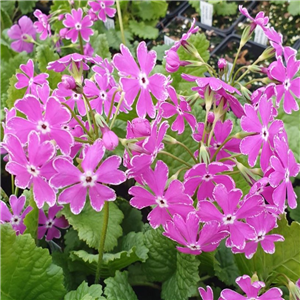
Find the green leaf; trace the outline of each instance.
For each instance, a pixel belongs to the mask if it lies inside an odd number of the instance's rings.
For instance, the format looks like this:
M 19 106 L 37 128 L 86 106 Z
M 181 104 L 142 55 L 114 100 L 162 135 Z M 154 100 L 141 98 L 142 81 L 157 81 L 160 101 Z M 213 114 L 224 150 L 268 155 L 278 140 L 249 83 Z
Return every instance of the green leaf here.
M 140 261 L 144 262 L 147 258 L 148 249 L 145 247 L 144 242 L 143 233 L 140 232 L 138 233 L 131 232 L 126 236 L 122 239 L 121 251 L 116 253 L 104 253 L 103 258 L 102 264 L 100 270 L 100 276 L 106 278 L 114 275 L 117 270 L 120 270 L 130 265 L 135 262 Z M 85 251 L 81 250 L 72 252 L 70 256 L 73 261 L 81 262 L 81 266 L 85 269 L 88 274 L 95 274 L 97 268 L 98 258 L 98 254 L 90 254 Z
M 32 0 L 33 1 L 27 0 L 25 1 L 18 1 L 18 6 L 20 9 L 22 13 L 22 14 L 26 14 L 30 12 L 33 12 L 33 8 L 35 7 L 36 1 Z
M 51 88 L 54 89 L 58 86 L 57 85 L 61 80 L 61 73 L 58 73 L 51 70 L 47 70 L 47 66 L 49 62 L 54 61 L 59 59 L 59 57 L 57 53 L 55 53 L 53 48 L 46 44 L 42 44 L 36 48 L 36 60 L 38 63 L 39 68 L 41 72 L 45 72 L 49 74 L 48 80 Z
M 161 17 L 164 17 L 166 13 L 168 5 L 168 3 L 164 1 L 158 0 L 152 0 L 150 1 L 134 1 L 132 2 L 133 10 L 137 11 L 136 12 L 135 15 L 136 15 L 144 20 L 153 20 L 153 19 L 157 20 Z
M 225 283 L 227 285 L 234 285 L 235 283 L 235 279 L 240 275 L 241 275 L 237 267 L 234 259 L 234 255 L 230 249 L 225 246 L 225 242 L 223 240 L 222 242 L 219 246 L 216 251 L 214 263 L 214 267 L 215 273 L 219 279 Z
M 109 46 L 106 35 L 104 34 L 99 34 L 98 31 L 94 30 L 94 34 L 90 37 L 90 43 L 91 45 L 94 50 L 94 55 L 97 54 L 103 58 L 111 58 L 111 54 L 109 50 Z
M 277 277 L 278 274 L 285 274 L 290 280 L 294 282 L 299 279 L 300 263 L 300 249 L 299 245 L 300 241 L 300 237 L 299 233 L 300 229 L 300 224 L 296 222 L 292 222 L 291 226 L 288 225 L 286 218 L 282 215 L 281 219 L 278 223 L 278 227 L 270 232 L 282 235 L 286 240 L 282 242 L 276 242 L 275 245 L 276 249 L 274 254 L 268 254 L 263 251 L 260 244 L 257 251 L 253 258 L 249 260 L 242 254 L 235 255 L 236 262 L 241 274 L 247 274 L 251 276 L 256 272 L 260 280 L 265 281 L 268 279 L 268 282 L 273 283 L 278 283 L 278 281 L 282 280 L 281 276 Z
M 98 300 L 103 300 L 106 298 L 102 297 L 102 286 L 99 284 L 94 284 L 89 287 L 87 283 L 84 281 L 83 281 L 76 291 L 71 291 L 65 295 L 64 300 L 78 300 L 87 299 L 83 297 L 90 296 L 91 298 L 89 299 Z
M 218 15 L 226 16 L 230 15 L 234 15 L 237 13 L 238 9 L 238 8 L 237 4 L 233 2 L 234 3 L 230 3 L 223 1 L 222 2 L 215 5 L 214 6 L 214 13 Z
M 44 300 L 61 300 L 65 293 L 63 285 L 63 278 L 62 269 L 56 265 L 52 264 L 52 260 L 48 250 L 36 247 L 35 242 L 29 234 L 20 235 L 16 236 L 15 231 L 6 225 L 1 225 L 1 300 L 21 300 L 25 299 Z
M 293 152 L 295 156 L 296 161 L 300 161 L 300 139 L 299 132 L 300 130 L 299 113 L 298 111 L 293 111 L 292 114 L 286 114 L 283 110 L 282 106 L 284 105 L 281 102 L 281 106 L 278 110 L 278 114 L 277 118 L 282 120 L 284 123 L 284 127 L 287 133 L 288 137 L 288 143 L 290 148 Z M 299 106 L 300 103 L 300 99 L 296 99 L 298 103 Z
M 29 233 L 35 241 L 36 240 L 37 240 L 38 219 L 39 215 L 39 210 L 33 198 L 33 193 L 31 190 L 30 195 L 26 200 L 29 201 L 29 207 L 30 205 L 33 209 L 25 216 L 24 220 L 24 224 L 26 227 L 25 233 Z
M 298 222 L 300 222 L 300 186 L 296 186 L 294 190 L 297 196 L 297 204 L 298 204 L 296 209 L 294 209 L 288 208 L 289 214 L 290 212 L 290 217 L 294 220 Z
M 167 300 L 175 300 L 173 299 L 181 300 L 189 299 L 188 298 L 197 294 L 197 285 L 200 278 L 198 272 L 198 268 L 201 262 L 193 255 L 185 254 L 177 251 L 176 256 L 176 270 L 173 274 L 168 280 L 163 283 L 162 288 L 162 299 Z
M 89 205 L 91 204 L 86 204 L 82 212 L 78 215 L 74 215 L 70 210 L 69 205 L 65 206 L 62 212 L 65 216 L 74 229 L 78 231 L 79 238 L 87 243 L 92 248 L 98 249 L 103 223 L 103 211 L 97 212 Z M 123 219 L 123 214 L 119 208 L 111 201 L 109 204 L 109 216 L 107 232 L 104 248 L 105 251 L 109 251 L 113 249 L 117 244 L 117 240 L 122 234 L 122 229 L 120 225 Z
M 153 27 L 142 21 L 139 22 L 135 20 L 130 20 L 129 23 L 129 27 L 132 33 L 137 36 L 143 39 L 155 39 L 157 38 L 159 33 L 158 29 Z
M 9 15 L 8 14 L 1 6 L 1 30 L 3 30 L 7 28 L 10 28 L 12 26 L 12 22 Z
M 57 15 L 57 11 L 61 10 L 61 14 L 70 13 L 71 11 L 71 7 L 69 2 L 67 1 L 57 0 L 53 0 L 53 4 L 51 6 L 50 12 L 51 14 L 56 13 Z M 61 23 L 63 22 L 56 19 L 51 25 L 51 29 L 55 31 L 55 33 L 59 33 L 59 31 L 65 26 Z
M 300 15 L 300 1 L 297 0 L 293 0 L 289 2 L 288 8 L 288 12 L 292 15 L 297 16 L 295 15 Z
M 24 95 L 23 91 L 27 90 L 26 89 L 18 90 L 14 87 L 14 85 L 17 81 L 16 77 L 14 76 L 18 70 L 18 72 L 20 72 L 19 68 L 21 64 L 25 64 L 28 60 L 28 55 L 24 50 L 23 52 L 19 53 L 13 57 L 11 57 L 8 61 L 4 60 L 2 63 L 1 70 L 1 87 L 2 99 L 3 103 L 8 100 L 11 106 L 9 107 L 11 108 L 16 100 L 23 97 Z M 17 96 L 22 95 L 21 97 L 13 99 L 15 98 L 13 97 L 19 97 Z M 4 93 L 6 96 L 3 97 Z
M 105 32 L 109 46 L 114 49 L 119 51 L 120 49 L 120 44 L 122 43 L 121 32 L 114 29 L 110 29 Z M 131 51 L 130 42 L 133 38 L 132 33 L 126 30 L 124 30 L 124 33 L 126 45 Z
M 158 61 L 162 61 L 165 55 L 165 51 L 170 49 L 171 47 L 171 45 L 170 45 L 162 44 L 164 45 L 159 45 L 155 46 L 150 50 L 152 50 L 156 51 L 157 55 L 157 59 Z
M 9 79 L 7 94 L 2 94 L 2 101 L 2 105 L 7 107 L 9 109 L 11 109 L 16 101 L 16 100 L 21 99 L 24 97 L 26 91 L 26 87 L 22 89 L 17 89 L 16 90 L 15 85 L 18 81 L 15 75 L 11 75 L 13 76 Z M 4 102 L 6 104 L 4 105 L 3 104 Z
M 196 93 L 190 89 L 195 86 L 195 83 L 193 82 L 186 81 L 182 79 L 181 74 L 184 73 L 195 76 L 202 77 L 206 71 L 206 67 L 200 66 L 202 67 L 189 67 L 191 68 L 183 67 L 179 67 L 178 71 L 171 74 L 173 80 L 172 85 L 174 87 L 178 94 L 185 95 L 191 95 Z M 208 49 L 209 43 L 206 38 L 204 34 L 197 33 L 192 35 L 188 40 L 188 42 L 194 45 L 198 52 L 205 62 L 207 62 L 209 55 Z M 178 49 L 178 53 L 180 60 L 194 60 L 196 59 L 186 52 L 182 46 Z
M 120 208 L 124 215 L 124 217 L 123 221 L 121 225 L 123 229 L 123 235 L 125 235 L 131 232 L 138 232 L 142 231 L 143 226 L 142 217 L 141 211 L 137 209 L 132 207 L 129 203 L 128 200 L 118 197 L 116 202 L 119 208 Z
M 171 277 L 176 270 L 176 266 L 174 262 L 176 261 L 176 255 L 177 251 L 175 247 L 174 242 L 162 235 L 163 231 L 161 227 L 155 230 L 147 226 L 147 230 L 144 235 L 145 239 L 145 245 L 149 250 L 148 254 L 148 258 L 143 265 L 144 272 L 147 276 L 150 281 L 164 281 Z
M 15 5 L 16 1 L 12 0 L 10 1 L 1 1 L 1 9 L 3 9 L 11 18 L 15 9 Z
M 126 271 L 123 272 L 117 271 L 115 277 L 111 277 L 104 280 L 104 282 L 106 286 L 104 290 L 104 294 L 106 295 L 109 300 L 138 300 L 136 295 L 131 287 L 128 282 L 128 272 Z

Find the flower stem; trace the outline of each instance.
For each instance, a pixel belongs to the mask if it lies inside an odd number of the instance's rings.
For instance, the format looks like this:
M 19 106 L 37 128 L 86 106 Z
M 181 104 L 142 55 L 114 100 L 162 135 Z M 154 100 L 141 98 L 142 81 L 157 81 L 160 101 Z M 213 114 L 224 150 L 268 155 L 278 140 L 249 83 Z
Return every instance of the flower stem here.
M 98 128 L 95 118 L 94 114 L 89 101 L 87 98 L 87 97 L 83 92 L 82 94 L 83 96 L 87 105 L 88 105 L 89 111 L 91 113 L 94 126 L 95 134 L 96 134 L 96 138 L 98 138 L 99 132 L 98 133 Z M 87 114 L 88 116 L 88 112 L 87 110 Z
M 104 247 L 107 230 L 108 225 L 109 213 L 109 202 L 107 201 L 105 201 L 104 208 L 103 207 L 104 215 L 103 224 L 100 240 L 98 251 L 98 260 L 96 274 L 95 280 L 95 284 L 99 283 L 100 277 L 100 269 L 103 258 Z
M 196 164 L 197 162 L 197 161 L 193 154 L 187 146 L 182 143 L 178 141 L 176 141 L 176 145 L 177 144 L 183 147 L 190 155 L 194 161 Z
M 114 114 L 114 116 L 110 125 L 109 127 L 111 130 L 113 126 L 116 119 L 121 105 L 124 99 L 125 94 L 126 93 L 122 92 L 121 97 L 119 101 L 117 106 L 116 111 Z
M 79 36 L 80 50 L 81 54 L 84 55 L 84 52 L 83 43 L 82 37 L 79 31 L 79 35 L 77 36 Z
M 121 34 L 122 39 L 122 43 L 126 46 L 125 39 L 124 30 L 123 28 L 122 15 L 120 7 L 119 0 L 116 0 L 116 2 L 118 17 L 119 23 Z
M 11 174 L 11 186 L 12 194 L 14 194 L 14 175 Z
M 232 68 L 228 78 L 228 81 L 231 79 L 234 71 L 237 60 L 241 50 L 244 45 L 241 43 L 240 44 L 238 50 L 236 54 Z
M 176 160 L 184 164 L 190 168 L 192 168 L 192 165 L 191 165 L 183 160 L 168 152 L 164 151 L 161 151 L 157 154 L 163 154 L 167 155 Z
M 119 91 L 117 90 L 116 90 L 113 95 L 112 98 L 110 108 L 106 121 L 106 123 L 108 123 L 110 119 L 110 117 L 112 113 L 114 102 L 115 97 L 117 92 Z

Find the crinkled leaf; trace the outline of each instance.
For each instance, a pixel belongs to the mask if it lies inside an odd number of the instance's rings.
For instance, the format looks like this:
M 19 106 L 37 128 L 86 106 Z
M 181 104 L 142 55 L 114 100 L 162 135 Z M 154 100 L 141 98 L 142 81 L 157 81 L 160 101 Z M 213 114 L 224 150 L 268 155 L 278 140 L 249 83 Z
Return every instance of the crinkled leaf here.
M 104 34 L 99 34 L 98 31 L 94 30 L 94 34 L 90 37 L 90 43 L 91 45 L 94 50 L 94 55 L 98 54 L 100 56 L 104 59 L 105 58 L 111 58 L 111 54 L 109 50 L 109 46 L 106 35 Z
M 296 186 L 294 190 L 297 196 L 297 208 L 293 209 L 288 208 L 290 215 L 290 217 L 294 220 L 298 222 L 300 222 L 300 186 Z
M 34 193 L 30 192 L 29 197 L 27 195 L 26 200 L 29 201 L 29 207 L 30 205 L 33 209 L 25 216 L 24 220 L 24 224 L 26 227 L 25 233 L 29 233 L 32 237 L 32 238 L 36 240 L 37 238 L 38 221 L 39 211 L 35 202 L 33 198 L 33 194 Z
M 64 206 L 63 213 L 67 219 L 74 229 L 78 231 L 79 238 L 87 243 L 91 247 L 97 249 L 99 245 L 100 239 L 100 235 L 102 231 L 104 213 L 103 210 L 99 212 L 94 211 L 88 202 L 86 204 L 82 212 L 78 215 L 74 215 L 70 210 L 69 205 Z M 117 244 L 117 240 L 122 234 L 122 229 L 120 225 L 123 219 L 123 213 L 113 202 L 109 202 L 109 216 L 108 225 L 105 243 L 104 248 L 105 251 L 109 251 L 113 249 Z
M 162 288 L 162 299 L 167 300 L 175 300 L 173 299 L 182 300 L 187 300 L 191 296 L 197 295 L 197 284 L 200 279 L 198 269 L 200 262 L 195 256 L 187 254 L 182 253 L 178 251 L 176 253 L 176 259 L 174 262 L 176 269 L 172 275 L 168 280 L 163 283 Z
M 5 11 L 1 6 L 1 28 L 2 30 L 6 28 L 10 28 L 12 26 L 12 22 L 9 15 L 8 15 L 7 11 Z
M 219 279 L 225 283 L 227 285 L 233 285 L 235 284 L 235 280 L 240 274 L 240 273 L 237 267 L 234 259 L 234 255 L 230 249 L 226 247 L 224 241 L 219 245 L 219 246 L 216 251 L 214 263 L 214 267 L 215 273 Z
M 292 1 L 290 1 L 288 7 L 288 12 L 292 15 L 297 16 L 295 15 L 300 15 L 300 2 L 298 0 L 294 1 L 296 0 Z
M 165 55 L 165 51 L 170 49 L 171 47 L 171 45 L 168 45 L 164 44 L 162 45 L 158 45 L 153 47 L 152 50 L 156 51 L 157 55 L 157 59 L 158 61 L 162 61 Z
M 102 286 L 99 284 L 94 284 L 89 287 L 87 283 L 84 281 L 83 281 L 76 291 L 71 291 L 65 295 L 64 300 L 78 300 L 87 299 L 83 297 L 90 296 L 90 299 L 97 300 L 103 300 L 107 298 L 102 297 Z
M 144 20 L 154 20 L 152 19 L 158 20 L 160 17 L 164 17 L 166 13 L 168 5 L 168 3 L 164 1 L 158 0 L 154 0 L 150 1 L 134 1 L 132 2 L 133 10 L 136 11 L 135 15 L 136 15 Z
M 235 3 L 234 2 L 230 3 L 226 2 L 227 1 L 223 1 L 219 3 L 218 2 L 215 6 L 214 4 L 214 13 L 218 15 L 226 16 L 230 15 L 234 15 L 237 13 L 238 9 L 238 5 Z
M 109 46 L 114 49 L 117 50 L 121 49 L 120 48 L 120 45 L 122 42 L 121 32 L 114 29 L 110 29 L 105 32 Z M 133 39 L 132 34 L 132 33 L 126 30 L 124 30 L 124 34 L 125 38 L 126 46 L 130 48 L 131 49 L 130 45 L 130 41 Z
M 26 87 L 22 89 L 16 89 L 14 85 L 16 84 L 18 80 L 17 79 L 15 75 L 11 75 L 13 76 L 10 78 L 8 87 L 7 94 L 2 94 L 2 100 L 1 98 L 2 104 L 2 105 L 8 107 L 6 108 L 11 109 L 14 105 L 14 104 L 18 99 L 22 99 L 24 96 L 26 91 Z M 6 89 L 1 91 L 6 91 Z
M 105 279 L 104 282 L 106 286 L 104 290 L 104 294 L 106 295 L 109 300 L 138 300 L 136 295 L 131 287 L 128 282 L 128 272 L 126 271 L 123 272 L 117 271 L 115 276 Z
M 143 226 L 142 217 L 141 211 L 133 207 L 129 204 L 128 200 L 118 197 L 117 200 L 117 204 L 118 206 L 122 211 L 124 215 L 124 218 L 122 223 L 123 235 L 125 235 L 131 232 L 138 232 L 142 231 Z
M 50 13 L 55 13 L 59 10 L 61 10 L 61 14 L 70 13 L 71 11 L 71 6 L 69 2 L 68 1 L 54 0 L 53 0 L 53 4 L 51 6 Z M 56 20 L 51 25 L 51 29 L 55 31 L 55 33 L 59 33 L 60 29 L 64 28 L 64 26 L 62 23 L 62 21 Z
M 161 227 L 155 230 L 147 226 L 148 230 L 144 233 L 146 247 L 149 249 L 148 258 L 143 265 L 143 269 L 145 273 L 150 281 L 164 281 L 171 277 L 176 270 L 176 266 L 174 262 L 176 261 L 176 255 L 177 251 L 175 247 L 174 242 L 162 235 L 163 231 Z
M 59 57 L 57 53 L 55 53 L 53 48 L 46 44 L 45 44 L 38 46 L 36 49 L 36 60 L 38 63 L 39 68 L 41 72 L 47 72 L 49 75 L 48 79 L 50 87 L 54 90 L 57 86 L 57 85 L 61 80 L 61 73 L 55 72 L 46 68 L 49 62 L 54 61 L 59 59 Z
M 144 262 L 147 258 L 148 249 L 145 247 L 144 242 L 143 233 L 140 232 L 138 233 L 131 232 L 122 239 L 122 243 L 121 247 L 122 251 L 115 253 L 104 253 L 103 258 L 102 264 L 100 270 L 100 276 L 106 278 L 110 276 L 114 276 L 115 272 L 124 268 L 128 266 L 137 261 L 141 261 Z M 80 262 L 83 268 L 90 274 L 94 274 L 97 268 L 98 256 L 97 254 L 91 254 L 82 250 L 72 252 L 70 256 L 73 261 Z
M 244 254 L 239 254 L 235 255 L 236 262 L 241 274 L 249 274 L 251 277 L 256 271 L 260 280 L 266 281 L 268 277 L 269 282 L 274 282 L 282 280 L 282 278 L 275 276 L 281 273 L 287 276 L 290 280 L 294 282 L 299 279 L 300 269 L 300 237 L 299 233 L 300 229 L 300 224 L 295 221 L 289 226 L 285 217 L 282 214 L 281 220 L 277 222 L 279 227 L 270 232 L 282 235 L 285 239 L 285 241 L 275 243 L 275 254 L 266 254 L 262 249 L 260 244 L 257 251 L 253 258 L 249 260 L 245 258 Z
M 33 1 L 29 0 L 25 0 L 27 1 L 18 1 L 18 6 L 20 9 L 22 13 L 22 14 L 26 14 L 33 11 L 33 9 L 35 6 L 36 1 L 32 0 Z
M 1 300 L 20 300 L 24 299 L 45 300 L 60 300 L 65 294 L 65 290 L 63 284 L 63 273 L 61 268 L 53 264 L 48 250 L 36 247 L 35 243 L 31 236 L 27 234 L 16 236 L 15 231 L 7 225 L 1 225 Z
M 179 67 L 178 71 L 171 74 L 173 80 L 172 85 L 180 95 L 190 95 L 196 93 L 190 89 L 196 85 L 196 83 L 183 80 L 180 74 L 184 73 L 198 77 L 202 77 L 206 71 L 206 67 L 200 66 L 202 67 Z M 208 49 L 209 43 L 206 38 L 204 34 L 197 33 L 192 35 L 188 40 L 188 42 L 194 45 L 198 52 L 205 62 L 207 62 L 209 55 Z M 193 56 L 187 53 L 182 46 L 178 49 L 178 53 L 180 60 L 196 60 Z
M 139 22 L 135 20 L 130 20 L 129 23 L 129 27 L 132 33 L 137 36 L 144 39 L 156 39 L 157 37 L 159 32 L 158 29 L 153 27 L 154 26 L 149 25 L 145 22 L 141 21 Z

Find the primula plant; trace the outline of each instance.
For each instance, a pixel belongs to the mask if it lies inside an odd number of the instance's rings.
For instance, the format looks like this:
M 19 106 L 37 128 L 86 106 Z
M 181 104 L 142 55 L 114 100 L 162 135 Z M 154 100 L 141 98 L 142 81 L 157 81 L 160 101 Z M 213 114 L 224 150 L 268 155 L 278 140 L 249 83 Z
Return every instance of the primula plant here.
M 26 14 L 11 22 L 10 13 L 27 12 L 25 3 L 19 2 L 17 12 L 13 2 L 3 2 L 2 12 L 4 28 L 1 42 L 3 71 L 2 75 L 3 137 L 1 144 L 2 164 L 11 177 L 11 195 L 1 190 L 1 299 L 70 300 L 76 299 L 113 300 L 157 299 L 172 300 L 198 299 L 207 300 L 265 300 L 300 299 L 300 234 L 297 177 L 300 171 L 298 134 L 300 85 L 300 61 L 295 50 L 282 44 L 282 36 L 272 27 L 262 11 L 254 18 L 243 6 L 239 7 L 240 12 L 249 18 L 230 72 L 226 59 L 221 58 L 216 69 L 208 63 L 208 43 L 194 21 L 186 33 L 167 50 L 162 66 L 156 64 L 157 52 L 148 49 L 145 40 L 130 45 L 125 37 L 120 2 L 95 0 L 91 1 L 54 1 L 48 16 L 37 8 L 30 19 Z M 258 25 L 269 39 L 269 45 L 251 65 L 236 67 L 237 58 Z M 123 40 L 118 53 L 111 54 L 104 24 L 116 15 Z M 262 75 L 256 81 L 263 85 L 255 90 L 250 90 L 250 83 L 244 80 L 245 75 L 252 72 Z M 136 1 L 132 8 L 140 7 Z

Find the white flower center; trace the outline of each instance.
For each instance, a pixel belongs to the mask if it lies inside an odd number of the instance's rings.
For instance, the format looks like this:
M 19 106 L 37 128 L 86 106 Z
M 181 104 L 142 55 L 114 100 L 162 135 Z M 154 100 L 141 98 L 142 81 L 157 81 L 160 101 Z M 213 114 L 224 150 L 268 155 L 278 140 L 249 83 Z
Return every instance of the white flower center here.
M 203 180 L 208 182 L 209 181 L 214 177 L 210 174 L 207 174 L 203 176 L 202 179 Z
M 168 205 L 166 199 L 163 197 L 158 196 L 156 199 L 156 201 L 159 206 L 159 207 L 164 208 L 168 207 Z
M 267 127 L 263 127 L 261 133 L 262 139 L 265 141 L 267 141 L 269 136 L 269 133 Z
M 288 91 L 291 85 L 290 80 L 291 79 L 287 79 L 283 82 L 284 88 L 284 89 Z
M 199 245 L 191 244 L 189 244 L 188 247 L 189 248 L 192 250 L 200 250 L 201 249 Z
M 107 96 L 106 92 L 102 91 L 100 93 L 100 97 L 104 102 L 107 98 Z
M 22 219 L 18 216 L 14 215 L 11 217 L 10 223 L 13 225 L 19 225 L 21 220 Z
M 259 232 L 258 233 L 258 234 L 256 238 L 255 242 L 257 242 L 257 243 L 263 240 L 264 240 L 265 236 L 265 232 L 261 231 Z
M 30 78 L 29 81 L 29 85 L 30 87 L 33 83 L 33 78 Z
M 100 2 L 100 7 L 103 9 L 107 8 L 106 7 L 104 2 Z
M 213 146 L 214 150 L 216 150 L 220 147 L 221 143 L 214 143 Z
M 84 187 L 93 187 L 95 184 L 97 177 L 97 175 L 90 171 L 86 171 L 88 172 L 83 173 L 80 177 L 81 182 Z
M 75 101 L 79 100 L 80 96 L 79 94 L 75 93 L 74 92 L 72 96 Z
M 77 22 L 75 25 L 75 29 L 78 30 L 78 31 L 82 29 L 82 27 L 81 23 Z
M 140 86 L 144 88 L 145 89 L 146 89 L 149 83 L 149 81 L 145 73 L 140 73 L 138 80 L 139 79 Z
M 180 107 L 176 107 L 178 108 L 176 109 L 179 115 L 183 115 L 183 112 Z
M 52 219 L 50 219 L 48 220 L 47 221 L 45 225 L 46 225 L 46 228 L 52 228 L 54 224 L 54 221 Z
M 229 214 L 228 215 L 223 217 L 223 221 L 225 225 L 232 224 L 233 224 L 236 218 L 237 217 Z
M 37 170 L 35 166 L 31 165 L 27 165 L 27 169 L 28 173 L 30 173 L 32 176 L 37 177 L 39 174 L 40 173 L 39 170 Z
M 287 170 L 286 168 L 285 177 L 285 181 L 288 182 L 289 182 L 289 176 L 290 178 L 289 172 L 288 168 Z
M 40 121 L 42 120 L 38 121 L 37 129 L 43 133 L 41 134 L 45 134 L 51 131 L 49 125 L 49 123 L 44 121 Z

